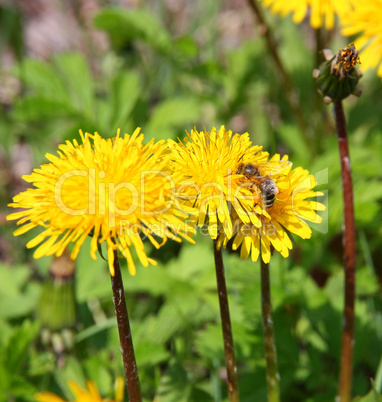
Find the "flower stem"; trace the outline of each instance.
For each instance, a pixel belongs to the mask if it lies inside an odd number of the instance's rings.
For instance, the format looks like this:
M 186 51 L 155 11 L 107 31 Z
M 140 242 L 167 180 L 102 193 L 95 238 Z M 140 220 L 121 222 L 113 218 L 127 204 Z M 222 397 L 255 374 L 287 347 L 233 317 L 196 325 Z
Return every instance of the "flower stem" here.
M 261 258 L 261 297 L 262 317 L 262 321 L 264 337 L 266 364 L 267 390 L 268 394 L 268 402 L 280 402 L 279 380 L 279 376 L 277 362 L 277 355 L 275 341 L 273 322 L 270 285 L 269 264 L 264 263 Z
M 334 109 L 339 145 L 341 164 L 344 200 L 344 231 L 343 235 L 344 253 L 345 292 L 342 341 L 339 392 L 339 401 L 344 402 L 350 401 L 351 394 L 353 356 L 354 332 L 355 281 L 355 229 L 353 199 L 352 179 L 345 119 L 342 103 L 343 102 L 339 101 L 334 103 Z
M 142 399 L 141 394 L 139 379 L 132 340 L 128 315 L 125 298 L 122 277 L 117 252 L 115 249 L 114 254 L 114 267 L 115 275 L 111 277 L 113 296 L 113 300 L 115 308 L 117 320 L 123 361 L 128 393 L 130 402 L 141 402 Z
M 299 97 L 294 89 L 291 81 L 278 54 L 277 47 L 271 31 L 265 20 L 261 10 L 257 2 L 259 0 L 249 0 L 249 4 L 256 15 L 257 19 L 267 43 L 269 50 L 279 72 L 288 103 L 302 132 L 306 139 L 307 131 L 307 124 L 306 124 L 303 112 L 300 106 Z
M 218 293 L 222 326 L 224 345 L 225 357 L 227 372 L 228 390 L 230 402 L 239 402 L 239 393 L 237 375 L 237 370 L 234 350 L 234 346 L 232 332 L 226 286 L 223 261 L 221 249 L 217 249 L 217 240 L 214 240 L 214 256 L 216 273 Z

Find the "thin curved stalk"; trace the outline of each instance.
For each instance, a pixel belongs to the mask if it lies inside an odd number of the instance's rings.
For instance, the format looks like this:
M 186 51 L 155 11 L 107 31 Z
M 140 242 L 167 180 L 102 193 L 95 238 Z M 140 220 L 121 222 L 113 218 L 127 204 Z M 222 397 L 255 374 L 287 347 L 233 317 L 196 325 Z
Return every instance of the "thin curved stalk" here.
M 267 392 L 268 398 L 268 402 L 280 402 L 280 397 L 279 383 L 280 377 L 278 372 L 277 357 L 273 321 L 270 285 L 269 264 L 264 263 L 261 258 L 261 298 L 262 318 L 262 322 L 264 338 L 266 365 Z
M 339 144 L 343 187 L 344 207 L 344 231 L 343 235 L 344 251 L 344 262 L 345 284 L 343 324 L 341 358 L 339 391 L 339 402 L 347 402 L 351 400 L 352 371 L 353 367 L 354 324 L 355 290 L 355 228 L 351 169 L 345 118 L 342 101 L 334 102 L 334 111 Z
M 269 26 L 266 22 L 261 10 L 256 0 L 248 0 L 250 6 L 254 12 L 258 21 L 258 22 L 262 29 L 263 35 L 265 38 L 271 55 L 275 63 L 277 69 L 281 77 L 281 81 L 290 107 L 300 128 L 306 139 L 307 135 L 307 129 L 308 129 L 301 106 L 299 101 L 299 97 L 294 88 L 291 80 L 285 69 L 280 57 L 279 56 L 276 44 Z
M 115 249 L 114 254 L 114 267 L 115 275 L 111 277 L 113 296 L 113 300 L 115 308 L 122 355 L 129 399 L 130 402 L 141 402 L 142 400 L 138 373 L 132 339 L 125 297 L 121 272 L 117 252 Z
M 222 255 L 221 249 L 217 249 L 217 240 L 214 240 L 214 255 L 216 274 L 218 293 L 222 326 L 224 345 L 225 357 L 227 372 L 227 376 L 229 400 L 231 402 L 239 402 L 239 394 L 236 362 L 235 358 L 234 347 L 231 324 L 228 301 L 227 292 Z

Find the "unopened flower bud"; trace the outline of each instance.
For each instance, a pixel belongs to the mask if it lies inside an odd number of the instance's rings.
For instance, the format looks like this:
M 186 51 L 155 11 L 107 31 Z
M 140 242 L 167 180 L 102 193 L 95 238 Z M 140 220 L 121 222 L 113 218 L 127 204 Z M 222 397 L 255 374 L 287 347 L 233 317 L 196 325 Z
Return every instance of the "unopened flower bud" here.
M 312 76 L 317 80 L 318 90 L 319 92 L 324 98 L 325 103 L 340 101 L 352 94 L 359 96 L 362 92 L 356 88 L 358 82 L 362 75 L 360 71 L 354 67 L 360 62 L 358 52 L 353 44 L 342 49 L 335 55 L 328 49 L 323 50 L 323 54 L 326 60 L 320 65 L 319 69 L 315 69 Z

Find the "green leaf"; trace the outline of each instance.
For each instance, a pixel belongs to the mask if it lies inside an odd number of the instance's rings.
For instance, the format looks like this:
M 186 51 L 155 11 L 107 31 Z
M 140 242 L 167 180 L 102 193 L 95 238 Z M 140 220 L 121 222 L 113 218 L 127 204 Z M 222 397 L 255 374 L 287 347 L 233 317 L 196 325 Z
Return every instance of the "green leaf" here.
M 355 215 L 358 222 L 361 222 L 366 224 L 372 221 L 376 216 L 380 208 L 379 207 L 376 201 L 382 199 L 382 187 L 379 180 L 355 180 L 354 184 L 355 204 Z
M 148 340 L 142 341 L 141 342 L 138 337 L 137 341 L 134 340 L 135 353 L 136 357 L 139 367 L 148 366 L 154 367 L 159 364 L 163 363 L 169 359 L 171 355 L 165 348 L 162 344 Z
M 67 103 L 70 99 L 65 84 L 52 65 L 35 59 L 27 59 L 20 65 L 19 74 L 20 78 L 25 82 L 26 86 L 30 88 L 40 95 L 44 95 L 48 98 L 58 101 L 62 103 Z
M 9 388 L 2 390 L 0 384 L 0 401 L 8 402 L 18 400 L 16 401 L 25 400 L 30 401 L 32 396 L 36 392 L 35 385 L 31 384 L 24 378 L 24 374 L 19 375 L 12 373 L 12 382 Z
M 0 293 L 1 307 L 0 316 L 7 318 L 13 318 L 23 316 L 32 312 L 35 308 L 40 294 L 41 286 L 36 282 L 28 282 L 30 275 L 30 270 L 28 267 L 18 266 L 11 269 L 5 266 L 0 266 Z
M 150 266 L 146 268 L 140 267 L 137 271 L 136 275 L 128 280 L 126 280 L 124 284 L 125 288 L 128 292 L 148 292 L 154 296 L 165 295 L 174 285 L 174 281 L 168 273 L 162 267 L 158 266 Z
M 102 322 L 95 325 L 90 326 L 79 332 L 75 337 L 75 342 L 78 343 L 101 332 L 114 327 L 117 325 L 116 318 L 112 317 Z
M 94 22 L 96 27 L 109 33 L 113 42 L 117 45 L 121 46 L 124 42 L 136 39 L 140 39 L 146 42 L 150 45 L 159 50 L 167 52 L 171 49 L 171 39 L 167 31 L 163 28 L 161 24 L 153 14 L 143 9 L 129 9 L 113 7 L 105 8 L 95 17 Z
M 179 363 L 173 360 L 168 367 L 165 373 L 161 378 L 160 384 L 157 393 L 156 400 L 159 402 L 185 402 L 190 400 L 189 397 L 191 390 L 191 386 L 188 380 L 187 373 Z
M 155 343 L 162 344 L 166 342 L 181 330 L 187 327 L 188 322 L 187 321 L 188 316 L 187 311 L 183 311 L 173 303 L 166 303 L 161 308 L 157 316 L 151 316 L 139 325 L 139 329 L 135 330 L 136 336 L 140 339 L 151 340 L 155 340 Z
M 110 100 L 108 110 L 110 113 L 107 123 L 110 129 L 124 128 L 142 92 L 139 75 L 132 71 L 127 72 L 121 72 L 110 82 Z
M 194 58 L 197 56 L 199 49 L 197 44 L 193 38 L 189 36 L 185 36 L 176 40 L 174 44 L 175 45 L 177 50 L 183 55 L 189 58 Z
M 97 260 L 93 260 L 90 255 L 90 238 L 87 238 L 78 257 L 77 262 L 76 279 L 75 283 L 76 287 L 76 298 L 79 303 L 84 302 L 92 298 L 109 297 L 111 296 L 111 285 L 109 271 L 107 263 L 98 256 Z
M 113 389 L 113 384 L 114 380 L 107 366 L 108 363 L 107 360 L 109 357 L 104 349 L 98 354 L 87 359 L 85 363 L 87 379 L 92 380 L 96 384 L 99 391 L 101 395 L 106 395 L 106 393 Z
M 24 291 L 15 297 L 4 300 L 1 304 L 2 309 L 1 314 L 4 318 L 11 318 L 22 317 L 32 313 L 35 309 L 37 305 L 39 298 L 41 290 L 41 285 L 35 282 L 31 282 Z
M 14 331 L 7 340 L 2 340 L 0 354 L 0 359 L 6 363 L 7 369 L 10 373 L 17 373 L 21 371 L 25 362 L 27 361 L 28 357 L 27 351 L 32 341 L 37 335 L 39 328 L 39 323 L 37 322 L 32 323 L 29 321 L 24 321 L 22 325 L 16 329 Z
M 358 397 L 354 399 L 354 402 L 382 402 L 382 394 L 379 393 L 375 388 L 375 384 L 373 380 L 371 380 L 372 389 L 370 390 L 368 394 L 362 397 Z
M 206 328 L 199 332 L 195 343 L 196 349 L 200 355 L 207 359 L 212 360 L 217 359 L 222 362 L 224 361 L 224 348 L 221 324 L 209 324 Z
M 65 366 L 58 370 L 53 373 L 56 380 L 63 392 L 65 396 L 68 400 L 73 400 L 73 395 L 68 385 L 68 381 L 73 380 L 81 387 L 85 390 L 85 386 L 87 378 L 85 376 L 83 367 L 80 361 L 74 357 L 68 356 L 65 361 Z
M 369 269 L 365 267 L 357 267 L 357 288 L 356 286 L 357 295 L 362 296 L 370 296 L 377 293 L 379 289 L 378 280 L 376 276 L 373 279 L 374 273 L 372 277 Z
M 21 265 L 19 266 L 14 266 L 11 268 L 5 265 L 0 264 L 0 297 L 2 301 L 6 298 L 18 296 L 21 291 L 21 289 L 27 282 L 30 275 L 30 271 L 29 267 Z
M 84 56 L 79 53 L 62 53 L 54 57 L 53 62 L 70 97 L 71 103 L 75 109 L 82 111 L 85 116 L 90 120 L 94 117 L 94 84 L 88 64 Z
M 296 126 L 284 124 L 280 126 L 278 133 L 281 138 L 285 143 L 294 155 L 299 158 L 300 164 L 304 166 L 309 162 L 311 153 L 304 138 L 302 133 Z
M 55 120 L 61 117 L 77 116 L 77 111 L 70 106 L 69 104 L 55 99 L 47 98 L 46 95 L 34 95 L 22 99 L 15 105 L 14 116 L 15 118 L 26 121 Z
M 146 129 L 147 132 L 154 131 L 159 128 L 167 128 L 197 121 L 199 116 L 201 107 L 199 101 L 195 100 L 197 99 L 182 97 L 175 98 L 166 100 L 156 106 L 151 116 Z

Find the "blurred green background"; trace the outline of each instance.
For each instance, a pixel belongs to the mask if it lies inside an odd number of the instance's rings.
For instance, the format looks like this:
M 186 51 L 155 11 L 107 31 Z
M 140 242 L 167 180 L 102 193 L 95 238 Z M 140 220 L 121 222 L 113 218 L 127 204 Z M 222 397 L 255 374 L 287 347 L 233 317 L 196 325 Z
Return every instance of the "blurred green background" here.
M 295 166 L 301 166 L 316 174 L 328 208 L 310 240 L 296 239 L 290 259 L 275 254 L 271 261 L 271 281 L 275 328 L 283 401 L 331 401 L 337 395 L 343 298 L 342 237 L 343 208 L 339 156 L 331 107 L 320 102 L 311 73 L 317 60 L 316 34 L 306 21 L 296 27 L 290 18 L 281 19 L 263 11 L 274 35 L 283 64 L 292 79 L 306 126 L 302 129 L 291 112 L 280 77 L 252 10 L 246 1 L 124 0 L 0 1 L 0 6 L 0 257 L 0 401 L 31 401 L 35 391 L 49 390 L 68 399 L 72 398 L 66 382 L 71 378 L 83 385 L 86 378 L 95 381 L 103 396 L 113 397 L 114 379 L 123 372 L 107 263 L 100 258 L 94 263 L 85 244 L 76 263 L 76 274 L 60 280 L 53 274 L 51 258 L 34 259 L 25 245 L 38 231 L 14 239 L 15 223 L 5 221 L 12 196 L 28 188 L 20 177 L 46 161 L 44 154 L 56 152 L 58 143 L 79 138 L 78 130 L 100 133 L 104 137 L 114 136 L 118 128 L 131 134 L 138 125 L 149 139 L 184 138 L 186 130 L 225 126 L 235 132 L 249 132 L 253 141 L 271 153 L 289 154 Z M 159 252 L 146 245 L 149 254 L 159 262 L 158 267 L 138 268 L 136 277 L 129 277 L 126 265 L 122 265 L 134 344 L 144 400 L 168 401 L 227 401 L 224 357 L 211 241 L 199 233 L 196 245 L 167 243 Z M 361 79 L 362 97 L 345 99 L 354 182 L 357 235 L 357 288 L 355 357 L 353 395 L 365 395 L 371 387 L 369 378 L 375 378 L 377 390 L 382 391 L 382 263 L 382 112 L 381 81 L 372 70 Z M 265 364 L 260 311 L 259 262 L 241 261 L 236 253 L 224 252 L 242 401 L 266 401 Z M 335 30 L 325 39 L 334 52 L 350 42 Z

